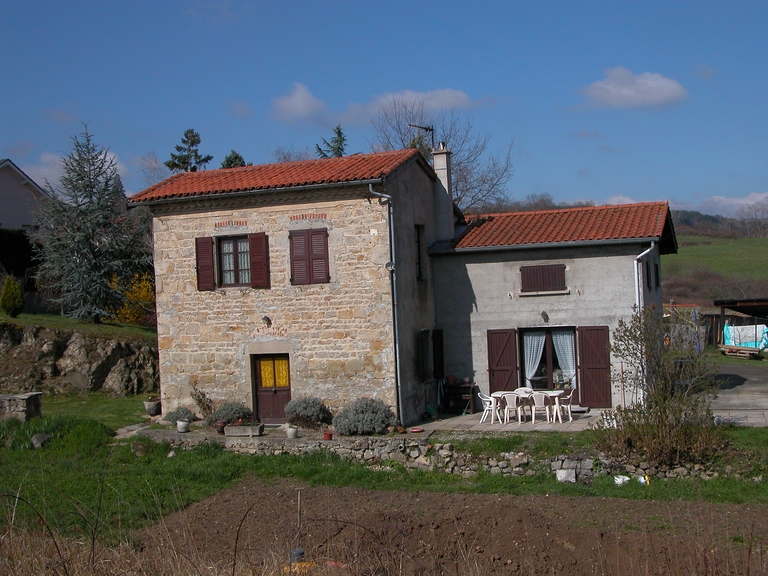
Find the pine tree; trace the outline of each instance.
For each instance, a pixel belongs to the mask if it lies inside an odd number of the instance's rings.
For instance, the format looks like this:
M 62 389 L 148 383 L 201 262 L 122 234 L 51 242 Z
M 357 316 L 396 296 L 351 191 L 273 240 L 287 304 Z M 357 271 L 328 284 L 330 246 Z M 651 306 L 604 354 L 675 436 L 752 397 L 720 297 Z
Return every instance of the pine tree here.
M 37 277 L 41 287 L 53 294 L 52 301 L 60 305 L 67 314 L 85 321 L 99 322 L 118 308 L 124 300 L 124 292 L 134 274 L 151 270 L 151 254 L 145 248 L 149 226 L 146 214 L 137 209 L 127 214 L 125 208 L 126 200 L 114 157 L 107 150 L 96 145 L 86 127 L 82 135 L 72 137 L 72 151 L 61 161 L 64 172 L 56 189 L 46 182 L 51 199 L 43 204 L 39 216 L 40 227 L 35 236 L 40 264 Z
M 189 129 L 184 132 L 180 145 L 174 146 L 177 154 L 171 153 L 171 158 L 164 163 L 173 173 L 183 172 L 193 172 L 205 167 L 205 165 L 213 159 L 212 155 L 201 156 L 198 150 L 201 140 L 200 135 L 193 129 Z
M 334 135 L 331 139 L 330 142 L 323 138 L 322 141 L 324 145 L 323 148 L 316 144 L 316 153 L 319 158 L 335 158 L 342 157 L 345 151 L 347 138 L 344 134 L 340 125 L 337 125 L 334 129 Z
M 247 166 L 242 156 L 238 152 L 233 149 L 225 158 L 221 164 L 221 168 L 229 168 L 240 167 Z

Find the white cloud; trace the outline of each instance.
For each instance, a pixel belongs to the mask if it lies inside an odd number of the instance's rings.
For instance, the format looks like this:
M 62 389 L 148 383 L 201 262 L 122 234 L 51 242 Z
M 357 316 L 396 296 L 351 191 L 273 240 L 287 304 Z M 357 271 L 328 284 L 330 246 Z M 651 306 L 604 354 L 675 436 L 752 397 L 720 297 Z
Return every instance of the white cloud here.
M 708 214 L 717 214 L 725 216 L 734 217 L 738 216 L 739 209 L 757 202 L 768 202 L 768 191 L 764 192 L 753 192 L 741 197 L 710 196 L 697 203 L 671 201 L 674 209 L 693 210 Z
M 64 124 L 76 122 L 78 118 L 73 114 L 69 113 L 59 109 L 50 109 L 46 111 L 46 115 L 55 122 Z
M 245 118 L 251 116 L 253 112 L 251 107 L 242 101 L 234 101 L 229 104 L 229 109 L 231 113 L 235 116 L 239 118 Z
M 287 94 L 276 98 L 273 102 L 273 112 L 278 119 L 285 122 L 293 122 L 299 120 L 309 120 L 321 122 L 327 118 L 329 114 L 328 108 L 324 102 L 313 95 L 309 90 L 306 85 L 299 83 L 294 83 L 292 90 Z
M 634 108 L 669 105 L 687 98 L 689 93 L 679 82 L 656 73 L 647 72 L 639 74 L 634 74 L 622 65 L 614 68 L 606 70 L 604 79 L 593 83 L 580 90 L 589 100 L 591 105 L 595 107 Z
M 20 167 L 31 179 L 41 187 L 45 187 L 47 181 L 56 189 L 63 174 L 62 159 L 60 155 L 53 153 L 46 152 L 41 155 L 38 163 L 21 166 Z M 108 156 L 115 162 L 118 172 L 123 180 L 129 176 L 129 168 L 122 162 L 119 159 L 115 153 L 108 152 Z
M 627 196 L 621 195 L 616 195 L 611 197 L 610 197 L 605 200 L 605 204 L 609 205 L 628 204 L 633 204 L 638 202 L 638 201 Z
M 46 179 L 50 184 L 55 186 L 58 182 L 63 173 L 61 165 L 61 157 L 53 153 L 46 152 L 41 155 L 37 164 L 24 165 L 20 167 L 31 179 L 41 187 L 45 187 Z
M 470 108 L 476 105 L 465 92 L 448 88 L 422 92 L 407 90 L 383 94 L 366 103 L 353 103 L 340 113 L 331 113 L 326 104 L 312 94 L 306 85 L 296 82 L 288 94 L 276 98 L 273 102 L 273 113 L 280 120 L 286 122 L 294 122 L 298 120 L 308 120 L 323 124 L 367 124 L 370 118 L 394 99 L 400 99 L 407 103 L 421 103 L 428 114 L 448 109 Z

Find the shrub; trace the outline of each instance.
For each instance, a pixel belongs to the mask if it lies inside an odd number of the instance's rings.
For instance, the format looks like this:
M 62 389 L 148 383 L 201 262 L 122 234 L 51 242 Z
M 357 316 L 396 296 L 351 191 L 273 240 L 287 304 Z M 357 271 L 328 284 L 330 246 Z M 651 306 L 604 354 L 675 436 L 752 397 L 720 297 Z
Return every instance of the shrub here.
M 171 423 L 175 424 L 179 420 L 186 420 L 191 422 L 197 420 L 197 416 L 186 407 L 179 407 L 174 410 L 164 415 L 163 419 Z
M 336 431 L 343 435 L 351 435 L 358 434 L 362 435 L 384 433 L 388 427 L 396 424 L 396 417 L 392 410 L 380 400 L 368 398 L 360 398 L 344 409 L 333 419 L 333 424 Z
M 235 402 L 229 402 L 224 404 L 205 418 L 205 423 L 208 425 L 213 425 L 218 421 L 223 421 L 228 424 L 232 423 L 239 419 L 250 419 L 254 418 L 253 412 L 241 403 Z
M 137 325 L 155 326 L 155 296 L 154 279 L 151 273 L 146 272 L 141 274 L 135 273 L 129 281 L 124 293 L 124 300 L 114 314 L 114 319 L 118 322 Z M 120 287 L 118 280 L 114 277 L 111 284 L 112 287 Z
M 0 307 L 8 316 L 15 318 L 21 313 L 24 307 L 24 301 L 19 283 L 13 277 L 9 275 L 5 280 L 0 297 Z
M 320 398 L 314 397 L 303 397 L 289 401 L 285 408 L 285 413 L 290 423 L 299 426 L 306 428 L 317 428 L 324 424 L 331 424 L 333 417 L 329 408 L 324 404 Z
M 202 390 L 193 383 L 192 388 L 191 396 L 199 408 L 202 415 L 206 420 L 209 415 L 214 412 L 214 405 L 213 401 L 204 390 Z

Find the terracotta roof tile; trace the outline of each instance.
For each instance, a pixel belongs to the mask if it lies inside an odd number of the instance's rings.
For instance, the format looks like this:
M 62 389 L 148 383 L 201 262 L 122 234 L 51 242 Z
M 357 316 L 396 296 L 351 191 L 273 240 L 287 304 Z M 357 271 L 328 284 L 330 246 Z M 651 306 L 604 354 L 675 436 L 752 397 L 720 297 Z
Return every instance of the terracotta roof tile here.
M 131 197 L 129 202 L 144 202 L 148 201 L 253 190 L 263 190 L 287 188 L 302 186 L 341 183 L 384 178 L 418 155 L 418 151 L 413 149 L 367 154 L 362 154 L 330 159 L 312 160 L 224 169 L 179 173 Z
M 460 249 L 528 245 L 537 244 L 634 239 L 667 239 L 667 249 L 670 236 L 676 253 L 676 244 L 667 202 L 648 203 L 602 206 L 467 216 L 468 228 L 454 243 L 452 247 Z

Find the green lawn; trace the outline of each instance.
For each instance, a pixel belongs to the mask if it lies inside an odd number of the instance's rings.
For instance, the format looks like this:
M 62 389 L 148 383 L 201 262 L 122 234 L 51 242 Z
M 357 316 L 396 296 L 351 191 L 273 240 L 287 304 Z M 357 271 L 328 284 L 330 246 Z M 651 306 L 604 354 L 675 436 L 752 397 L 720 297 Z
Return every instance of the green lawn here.
M 729 239 L 682 235 L 677 237 L 679 250 L 677 255 L 666 255 L 661 257 L 662 269 L 666 275 L 674 275 L 685 276 L 697 271 L 707 269 L 724 276 L 768 280 L 768 238 L 751 238 Z
M 144 422 L 146 414 L 144 409 L 143 402 L 148 396 L 136 396 L 114 397 L 102 392 L 96 392 L 87 394 L 72 394 L 44 395 L 42 399 L 41 408 L 44 416 L 73 416 L 81 418 L 90 418 L 113 430 L 130 425 Z
M 106 322 L 99 324 L 86 323 L 64 316 L 49 314 L 21 314 L 16 318 L 11 318 L 0 310 L 0 322 L 5 321 L 21 326 L 40 326 L 53 330 L 76 330 L 87 336 L 107 338 L 137 339 L 152 343 L 156 343 L 156 329 L 144 327 L 134 325 Z

